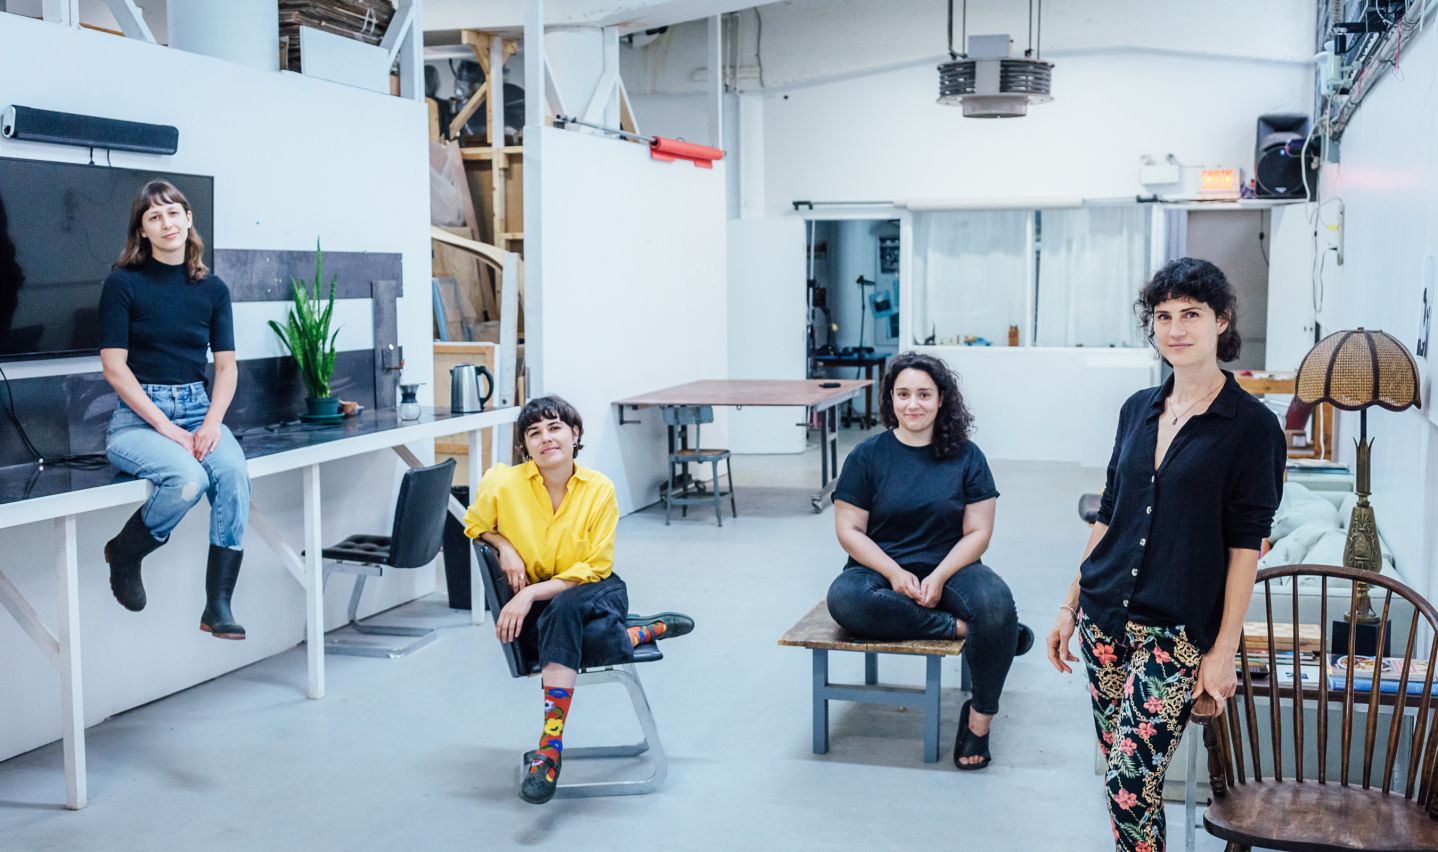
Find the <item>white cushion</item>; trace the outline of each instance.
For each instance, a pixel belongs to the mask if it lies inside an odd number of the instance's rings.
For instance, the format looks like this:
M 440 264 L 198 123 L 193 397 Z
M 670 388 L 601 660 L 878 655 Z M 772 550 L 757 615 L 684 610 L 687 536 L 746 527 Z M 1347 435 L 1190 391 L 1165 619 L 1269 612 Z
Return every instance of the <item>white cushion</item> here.
M 1274 517 L 1270 539 L 1275 543 L 1299 527 L 1318 523 L 1330 529 L 1340 528 L 1339 511 L 1327 500 L 1298 483 L 1285 483 L 1281 500 Z

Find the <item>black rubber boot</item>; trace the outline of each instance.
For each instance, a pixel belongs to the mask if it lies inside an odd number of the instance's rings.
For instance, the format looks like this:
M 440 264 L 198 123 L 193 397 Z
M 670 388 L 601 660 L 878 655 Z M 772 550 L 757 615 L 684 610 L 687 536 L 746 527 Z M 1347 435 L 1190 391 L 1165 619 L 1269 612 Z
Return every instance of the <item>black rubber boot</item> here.
M 141 570 L 142 559 L 166 542 L 155 539 L 141 518 L 141 513 L 137 510 L 126 522 L 121 531 L 105 545 L 103 551 L 105 560 L 110 566 L 110 584 L 116 600 L 127 609 L 138 612 L 145 608 L 147 600 L 142 581 Z
M 234 621 L 230 608 L 231 597 L 235 587 L 244 551 L 221 547 L 211 544 L 209 548 L 206 579 L 207 603 L 201 619 L 200 629 L 218 638 L 241 640 L 247 637 L 245 628 Z

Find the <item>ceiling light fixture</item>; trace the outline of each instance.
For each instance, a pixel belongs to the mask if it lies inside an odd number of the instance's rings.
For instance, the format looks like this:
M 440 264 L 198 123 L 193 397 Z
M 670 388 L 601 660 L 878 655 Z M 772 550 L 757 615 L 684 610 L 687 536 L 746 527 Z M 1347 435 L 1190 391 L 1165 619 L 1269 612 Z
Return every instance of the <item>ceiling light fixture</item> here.
M 938 66 L 940 92 L 937 103 L 948 105 L 962 105 L 964 117 L 989 118 L 1020 117 L 1026 115 L 1029 105 L 1051 101 L 1051 80 L 1053 64 L 1040 60 L 1042 0 L 1029 0 L 1029 42 L 1023 58 L 1012 58 L 1011 52 L 1012 39 L 1007 34 L 967 37 L 967 0 L 963 0 L 961 24 L 961 41 L 965 43 L 967 53 L 959 54 L 954 49 L 954 1 L 948 0 L 948 52 L 951 60 Z M 1034 37 L 1036 1 L 1038 6 L 1038 41 Z

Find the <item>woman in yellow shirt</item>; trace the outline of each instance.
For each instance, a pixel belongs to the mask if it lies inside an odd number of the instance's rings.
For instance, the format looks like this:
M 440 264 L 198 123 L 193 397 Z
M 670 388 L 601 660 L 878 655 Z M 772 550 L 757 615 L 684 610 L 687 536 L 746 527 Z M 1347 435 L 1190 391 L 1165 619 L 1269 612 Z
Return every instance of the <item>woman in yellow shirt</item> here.
M 525 800 L 539 805 L 553 798 L 561 765 L 563 732 L 579 668 L 629 663 L 636 645 L 690 632 L 695 624 L 687 617 L 674 612 L 645 617 L 628 616 L 627 586 L 613 571 L 614 544 L 618 515 L 613 483 L 601 473 L 574 463 L 582 444 L 582 419 L 572 405 L 556 395 L 530 400 L 518 414 L 515 443 L 528 461 L 517 466 L 497 464 L 486 473 L 465 518 L 465 534 L 494 546 L 513 597 L 496 616 L 496 633 L 501 642 L 519 641 L 526 656 L 540 660 L 545 717 L 542 735 L 519 792 Z

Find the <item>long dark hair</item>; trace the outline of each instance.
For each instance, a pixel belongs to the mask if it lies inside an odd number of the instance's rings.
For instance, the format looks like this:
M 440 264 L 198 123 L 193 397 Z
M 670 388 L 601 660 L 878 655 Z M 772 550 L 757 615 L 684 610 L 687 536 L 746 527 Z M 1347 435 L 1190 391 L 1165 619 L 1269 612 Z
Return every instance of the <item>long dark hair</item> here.
M 186 212 L 193 216 L 192 208 L 186 197 L 177 187 L 165 180 L 156 179 L 148 182 L 138 191 L 132 203 L 125 246 L 115 264 L 116 267 L 129 268 L 139 267 L 152 256 L 149 242 L 143 235 L 141 225 L 144 216 L 153 205 L 180 204 Z M 204 243 L 192 221 L 188 234 L 185 252 L 186 277 L 191 281 L 199 281 L 206 277 L 209 271 L 203 260 Z
M 1206 260 L 1184 257 L 1166 263 L 1141 290 L 1134 307 L 1149 341 L 1153 340 L 1153 318 L 1156 307 L 1163 302 L 1172 299 L 1184 299 L 1208 305 L 1219 319 L 1226 319 L 1229 327 L 1220 334 L 1217 343 L 1217 359 L 1229 363 L 1239 357 L 1242 341 L 1237 329 L 1237 297 L 1225 274 L 1214 264 Z
M 973 425 L 973 417 L 966 405 L 959 389 L 959 377 L 946 363 L 932 356 L 907 350 L 890 360 L 881 384 L 880 407 L 881 421 L 886 428 L 895 429 L 899 425 L 892 398 L 894 384 L 899 374 L 906 369 L 920 370 L 930 375 L 939 391 L 940 407 L 935 421 L 933 439 L 931 445 L 933 456 L 940 460 L 954 458 L 969 438 Z
M 514 435 L 515 447 L 523 459 L 530 460 L 525 443 L 525 434 L 530 426 L 545 420 L 557 419 L 574 429 L 576 433 L 573 458 L 577 457 L 583 446 L 581 439 L 583 431 L 582 418 L 575 407 L 558 395 L 547 395 L 532 399 L 525 404 L 518 415 Z

